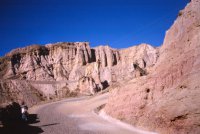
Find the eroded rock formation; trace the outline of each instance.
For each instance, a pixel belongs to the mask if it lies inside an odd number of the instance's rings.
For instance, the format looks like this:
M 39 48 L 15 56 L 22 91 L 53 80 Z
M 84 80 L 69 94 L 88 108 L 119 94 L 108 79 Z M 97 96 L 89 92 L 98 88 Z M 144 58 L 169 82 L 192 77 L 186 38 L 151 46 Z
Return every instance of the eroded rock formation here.
M 42 46 L 38 45 L 34 45 L 23 48 L 16 49 L 9 53 L 4 57 L 0 57 L 0 104 L 5 104 L 11 101 L 21 102 L 23 99 L 27 104 L 32 105 L 44 99 L 51 99 L 64 97 L 70 94 L 82 93 L 85 94 L 94 94 L 109 85 L 116 84 L 115 89 L 111 89 L 111 94 L 109 100 L 104 109 L 109 115 L 139 127 L 164 134 L 190 133 L 195 134 L 200 133 L 200 104 L 199 100 L 200 92 L 200 87 L 199 83 L 200 79 L 200 15 L 200 0 L 191 0 L 187 7 L 179 13 L 177 19 L 172 26 L 166 33 L 165 39 L 162 47 L 158 49 L 147 44 L 143 44 L 125 49 L 114 49 L 107 46 L 101 46 L 91 49 L 88 42 L 62 43 L 49 44 Z
M 18 102 L 20 105 L 22 101 L 25 101 L 28 106 L 31 106 L 40 102 L 45 99 L 45 96 L 43 96 L 43 93 L 32 86 L 29 82 L 25 81 L 17 80 L 0 80 L 0 106 L 4 106 L 11 102 Z
M 108 104 L 106 104 L 105 111 L 112 116 L 139 127 L 164 134 L 175 134 L 179 133 L 184 134 L 188 133 L 195 134 L 200 133 L 200 103 L 199 99 L 200 93 L 200 53 L 200 0 L 192 0 L 181 13 L 170 29 L 166 33 L 164 43 L 160 50 L 160 57 L 155 65 L 148 75 L 131 80 L 113 90 L 112 91 Z
M 65 96 L 65 92 L 70 92 L 79 91 L 82 93 L 93 94 L 100 91 L 108 85 L 121 80 L 130 79 L 137 77 L 136 72 L 137 74 L 138 69 L 143 70 L 148 72 L 148 69 L 156 63 L 158 54 L 156 49 L 151 46 L 147 44 L 143 44 L 129 48 L 120 50 L 110 48 L 109 46 L 101 46 L 91 49 L 88 42 L 76 42 L 74 43 L 62 43 L 48 44 L 43 46 L 37 45 L 33 45 L 23 48 L 16 49 L 12 51 L 5 56 L 0 59 L 0 78 L 3 80 L 11 79 L 12 80 L 25 80 L 29 82 L 31 86 L 37 89 L 43 93 L 47 98 L 56 98 L 59 93 L 63 92 L 64 94 L 58 96 Z M 139 65 L 137 69 L 133 66 L 136 64 Z

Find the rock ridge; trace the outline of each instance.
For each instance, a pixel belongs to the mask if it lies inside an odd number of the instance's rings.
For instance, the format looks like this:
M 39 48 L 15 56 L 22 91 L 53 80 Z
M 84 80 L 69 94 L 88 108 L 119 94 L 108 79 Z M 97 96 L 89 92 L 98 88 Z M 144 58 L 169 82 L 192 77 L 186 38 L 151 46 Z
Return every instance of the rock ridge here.
M 123 80 L 129 80 L 133 78 L 140 77 L 140 70 L 147 71 L 156 63 L 158 55 L 157 50 L 153 47 L 147 44 L 142 44 L 138 46 L 134 46 L 126 49 L 114 49 L 108 46 L 99 46 L 92 48 L 90 48 L 89 42 L 59 42 L 54 44 L 38 45 L 33 45 L 22 48 L 15 49 L 8 53 L 3 57 L 0 58 L 0 80 L 21 80 L 28 81 L 32 86 L 40 91 L 48 98 L 56 98 L 52 96 L 58 95 L 57 91 L 62 92 L 74 92 L 74 91 L 86 94 L 94 94 L 115 82 Z M 136 62 L 139 68 L 139 70 L 133 67 Z M 53 81 L 55 81 L 63 83 L 59 85 L 54 83 Z M 52 81 L 51 83 L 44 81 Z M 65 96 L 64 94 L 59 96 Z

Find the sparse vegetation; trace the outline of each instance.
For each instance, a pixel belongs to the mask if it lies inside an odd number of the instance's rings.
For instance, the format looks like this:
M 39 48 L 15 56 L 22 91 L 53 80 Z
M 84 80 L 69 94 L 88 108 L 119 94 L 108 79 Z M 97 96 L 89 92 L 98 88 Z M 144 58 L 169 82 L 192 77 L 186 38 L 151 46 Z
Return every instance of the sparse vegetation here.
M 181 9 L 178 14 L 178 18 L 179 17 L 183 15 L 183 11 Z

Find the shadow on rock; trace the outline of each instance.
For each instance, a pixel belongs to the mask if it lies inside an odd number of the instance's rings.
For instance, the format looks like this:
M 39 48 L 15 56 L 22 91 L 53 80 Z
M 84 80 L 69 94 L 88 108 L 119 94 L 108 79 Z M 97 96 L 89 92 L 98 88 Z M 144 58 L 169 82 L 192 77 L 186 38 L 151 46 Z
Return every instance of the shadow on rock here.
M 109 87 L 108 81 L 106 80 L 102 82 L 101 83 L 103 87 L 103 89 L 107 89 L 105 88 Z
M 38 134 L 43 132 L 43 130 L 39 127 L 35 126 L 31 126 L 28 124 L 33 124 L 39 122 L 39 121 L 36 114 L 29 114 L 28 119 L 28 121 L 26 122 L 22 120 L 21 119 L 21 109 L 19 104 L 15 102 L 13 102 L 13 103 L 9 105 L 4 108 L 0 109 L 0 134 L 10 134 L 14 133 L 25 134 Z

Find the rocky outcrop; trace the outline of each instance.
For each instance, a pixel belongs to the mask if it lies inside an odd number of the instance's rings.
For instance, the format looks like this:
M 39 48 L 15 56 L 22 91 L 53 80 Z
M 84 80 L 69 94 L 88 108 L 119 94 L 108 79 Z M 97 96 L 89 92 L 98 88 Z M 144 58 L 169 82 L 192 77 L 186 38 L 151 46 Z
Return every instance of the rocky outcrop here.
M 98 91 L 98 87 L 93 78 L 89 77 L 85 77 L 85 76 L 81 78 L 80 77 L 78 84 L 78 88 L 80 92 L 80 93 L 88 95 L 92 94 L 93 95 Z
M 189 133 L 196 134 L 200 133 L 200 115 L 199 117 L 200 109 L 199 97 L 200 95 L 200 84 L 199 86 L 200 76 L 200 57 L 200 0 L 192 0 L 180 14 L 172 26 L 166 33 L 164 43 L 160 50 L 160 56 L 156 64 L 151 70 L 148 75 L 128 81 L 115 89 L 113 89 L 108 103 L 105 108 L 105 111 L 112 116 L 139 127 L 164 134 L 175 134 L 180 133 L 184 134 Z
M 44 46 L 34 45 L 14 50 L 6 55 L 7 59 L 8 59 L 7 63 L 8 63 L 7 67 L 3 70 L 1 70 L 5 72 L 2 76 L 2 78 L 6 79 L 15 77 L 14 78 L 30 80 L 44 80 L 53 81 L 68 80 L 71 71 L 74 67 L 74 66 L 78 67 L 86 64 L 90 62 L 91 58 L 91 52 L 88 43 L 57 43 L 55 44 L 48 44 Z
M 16 80 L 0 80 L 0 107 L 9 104 L 10 102 L 14 102 L 14 101 L 19 103 L 20 105 L 22 101 L 26 102 L 27 105 L 30 106 L 34 105 L 43 100 L 45 100 L 45 98 L 42 93 L 42 92 L 33 87 L 30 83 L 26 81 Z
M 113 49 L 108 46 L 100 46 L 96 48 L 95 47 L 96 61 L 100 61 L 99 73 L 100 71 L 100 78 L 101 82 L 106 81 L 109 83 L 125 80 L 129 80 L 135 78 L 135 74 L 137 69 L 133 66 L 136 64 L 141 68 L 146 71 L 149 72 L 151 67 L 156 63 L 158 56 L 158 50 L 147 44 L 141 44 L 141 45 L 130 47 L 131 48 L 116 50 L 118 49 Z
M 147 44 L 143 44 L 129 48 L 120 50 L 110 48 L 109 46 L 101 46 L 91 49 L 88 42 L 62 43 L 48 44 L 44 46 L 37 45 L 33 45 L 23 48 L 16 49 L 12 51 L 5 56 L 0 59 L 0 78 L 3 79 L 22 80 L 26 80 L 30 82 L 35 88 L 40 89 L 49 99 L 56 95 L 57 90 L 63 89 L 65 85 L 71 92 L 79 87 L 81 92 L 86 90 L 92 94 L 93 94 L 97 91 L 102 90 L 105 86 L 102 85 L 102 83 L 106 83 L 111 84 L 118 81 L 126 79 L 131 79 L 137 77 L 136 73 L 138 68 L 136 69 L 133 65 L 136 64 L 143 70 L 148 72 L 148 69 L 156 63 L 158 54 L 156 49 L 151 46 Z M 91 83 L 89 87 L 81 86 L 83 85 L 87 85 L 88 82 Z M 62 83 L 60 87 L 54 81 Z M 86 77 L 89 81 L 87 82 Z

